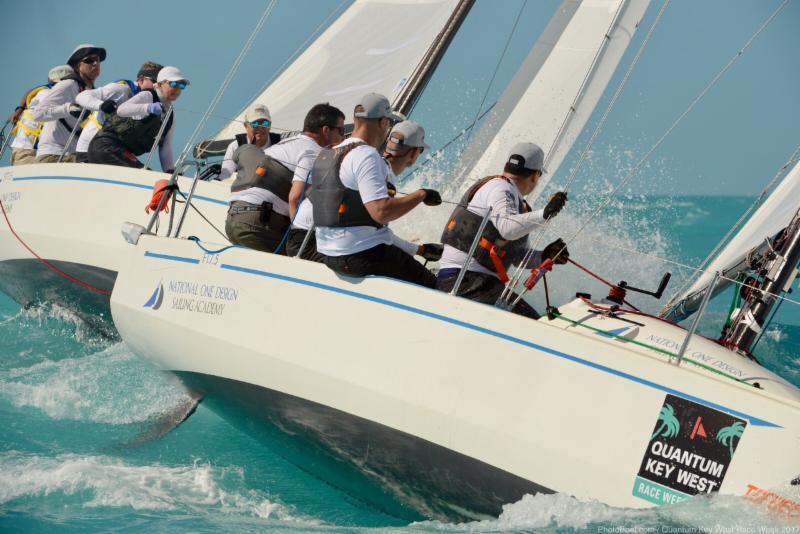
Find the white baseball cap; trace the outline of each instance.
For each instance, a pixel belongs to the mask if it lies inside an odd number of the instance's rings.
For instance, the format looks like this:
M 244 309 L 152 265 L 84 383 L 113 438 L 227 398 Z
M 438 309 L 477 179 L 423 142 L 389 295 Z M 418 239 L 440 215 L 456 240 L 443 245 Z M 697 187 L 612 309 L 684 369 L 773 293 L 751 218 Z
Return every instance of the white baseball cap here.
M 171 66 L 164 66 L 158 73 L 157 78 L 157 82 L 172 81 L 178 82 L 182 81 L 189 85 L 189 81 L 177 67 Z
M 267 106 L 261 103 L 255 103 L 248 107 L 244 116 L 244 121 L 248 123 L 255 120 L 264 119 L 271 121 L 271 117 L 270 112 Z
M 403 115 L 392 111 L 389 100 L 384 96 L 377 93 L 368 93 L 362 97 L 358 104 L 354 113 L 354 117 L 359 118 L 378 119 L 386 117 L 394 121 L 401 121 L 405 119 Z M 361 111 L 357 110 L 361 107 Z

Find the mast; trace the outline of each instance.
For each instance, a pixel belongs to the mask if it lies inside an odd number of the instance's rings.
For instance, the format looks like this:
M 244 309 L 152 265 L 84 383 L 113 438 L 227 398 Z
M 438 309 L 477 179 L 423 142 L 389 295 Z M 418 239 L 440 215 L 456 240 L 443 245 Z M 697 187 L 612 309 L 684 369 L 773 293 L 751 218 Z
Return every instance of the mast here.
M 476 0 L 460 0 L 451 15 L 405 84 L 393 103 L 393 109 L 407 116 L 413 108 L 420 94 L 426 85 L 473 5 Z
M 751 290 L 745 303 L 724 339 L 726 344 L 743 353 L 749 353 L 777 300 L 776 296 L 788 290 L 797 275 L 797 266 L 800 261 L 800 209 L 795 214 L 783 235 L 773 242 L 773 248 L 764 255 L 764 263 L 758 274 L 763 278 L 760 286 Z

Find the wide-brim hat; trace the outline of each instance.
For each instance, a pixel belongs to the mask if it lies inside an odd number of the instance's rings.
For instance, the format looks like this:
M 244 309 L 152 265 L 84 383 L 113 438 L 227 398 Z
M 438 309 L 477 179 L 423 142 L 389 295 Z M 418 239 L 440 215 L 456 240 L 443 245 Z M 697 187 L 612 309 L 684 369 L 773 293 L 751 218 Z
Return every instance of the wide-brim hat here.
M 101 62 L 105 60 L 107 56 L 106 50 L 107 49 L 90 44 L 81 44 L 76 47 L 69 58 L 67 64 L 73 67 L 81 60 L 86 57 L 95 54 L 99 57 Z

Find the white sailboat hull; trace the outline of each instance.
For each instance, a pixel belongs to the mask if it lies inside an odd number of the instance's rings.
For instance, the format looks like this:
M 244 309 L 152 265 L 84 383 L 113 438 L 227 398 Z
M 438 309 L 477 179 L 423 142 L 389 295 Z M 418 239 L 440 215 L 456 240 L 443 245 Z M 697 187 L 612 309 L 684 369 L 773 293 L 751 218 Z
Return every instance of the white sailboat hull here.
M 0 289 L 23 305 L 44 301 L 59 304 L 73 309 L 92 322 L 110 327 L 108 300 L 126 245 L 120 234 L 121 223 L 128 221 L 146 226 L 149 217 L 144 209 L 150 200 L 154 182 L 170 177 L 162 173 L 114 166 L 66 164 L 40 164 L 0 168 L 0 194 L 8 219 L 0 220 Z M 199 182 L 194 204 L 223 232 L 229 188 L 228 184 Z M 223 238 L 196 214 L 190 211 L 182 234 L 219 241 Z M 181 191 L 189 191 L 190 178 L 181 178 Z M 166 229 L 168 215 L 161 215 L 162 234 Z M 34 253 L 54 266 L 59 272 L 37 259 Z
M 557 491 L 618 506 L 639 507 L 676 502 L 692 494 L 713 491 L 742 495 L 750 485 L 769 489 L 786 485 L 800 473 L 800 392 L 765 369 L 705 339 L 695 337 L 680 368 L 656 348 L 674 337 L 679 343 L 686 331 L 653 318 L 635 316 L 636 328 L 615 338 L 597 334 L 633 324 L 592 313 L 580 300 L 561 308 L 561 314 L 591 329 L 558 319 L 534 321 L 440 292 L 381 277 L 341 278 L 322 265 L 238 248 L 211 255 L 189 241 L 143 236 L 120 271 L 110 305 L 119 332 L 134 351 L 183 377 L 217 403 L 240 408 L 256 426 L 267 423 L 314 443 L 395 495 L 405 505 L 428 516 L 466 510 L 493 515 L 525 493 Z M 675 436 L 659 417 L 668 404 L 675 412 Z M 732 420 L 744 430 L 731 438 Z M 685 484 L 676 491 L 679 468 Z

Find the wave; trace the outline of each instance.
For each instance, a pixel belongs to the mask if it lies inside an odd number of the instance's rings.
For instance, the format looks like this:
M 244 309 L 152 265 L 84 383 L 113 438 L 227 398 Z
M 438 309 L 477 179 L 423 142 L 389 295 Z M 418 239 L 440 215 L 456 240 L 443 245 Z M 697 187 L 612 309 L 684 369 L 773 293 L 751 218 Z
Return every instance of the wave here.
M 189 401 L 189 395 L 176 377 L 166 373 L 162 373 L 150 364 L 136 357 L 122 342 L 106 349 L 84 357 L 42 361 L 31 366 L 14 368 L 0 372 L 0 397 L 19 407 L 30 407 L 40 410 L 53 419 L 79 420 L 118 425 L 141 422 L 153 419 L 168 413 L 176 406 Z

